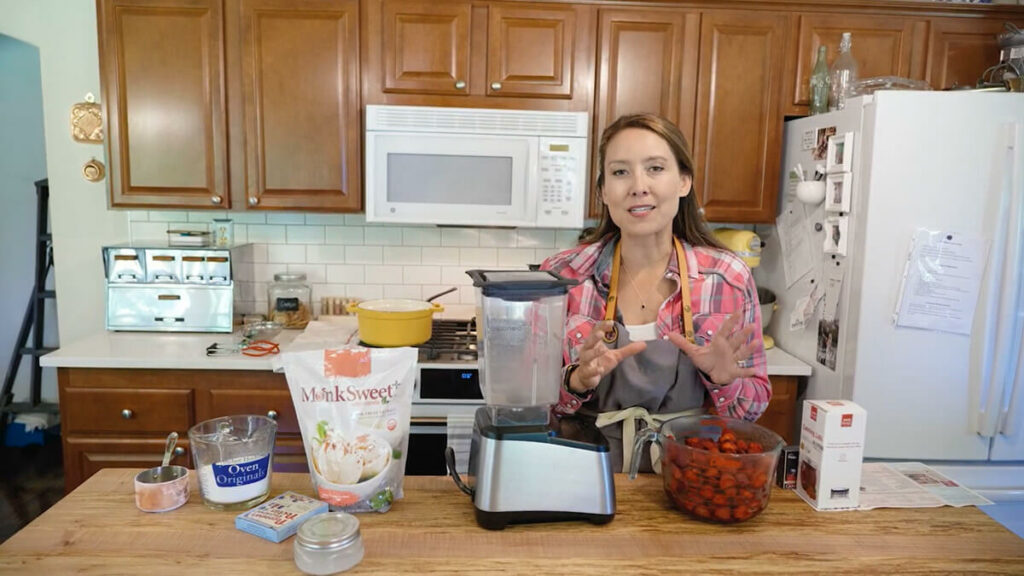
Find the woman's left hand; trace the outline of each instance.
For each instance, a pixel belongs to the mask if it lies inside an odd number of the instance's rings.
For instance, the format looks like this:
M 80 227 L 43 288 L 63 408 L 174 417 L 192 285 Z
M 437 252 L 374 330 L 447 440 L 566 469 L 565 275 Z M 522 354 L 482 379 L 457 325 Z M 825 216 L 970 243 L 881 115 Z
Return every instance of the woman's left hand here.
M 757 371 L 752 367 L 741 367 L 740 362 L 749 359 L 755 348 L 752 342 L 748 342 L 756 327 L 752 325 L 733 331 L 740 320 L 740 311 L 729 316 L 722 324 L 710 343 L 704 346 L 699 346 L 686 339 L 682 334 L 674 333 L 668 335 L 669 339 L 689 357 L 696 368 L 708 376 L 714 384 L 721 386 L 729 384 L 738 378 L 753 377 Z

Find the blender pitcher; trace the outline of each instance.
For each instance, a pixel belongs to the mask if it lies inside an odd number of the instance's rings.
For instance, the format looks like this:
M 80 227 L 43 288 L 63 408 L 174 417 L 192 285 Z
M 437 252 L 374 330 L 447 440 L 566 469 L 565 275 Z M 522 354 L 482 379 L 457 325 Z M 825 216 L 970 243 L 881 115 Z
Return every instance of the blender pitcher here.
M 483 396 L 496 426 L 517 426 L 547 423 L 550 407 L 558 401 L 561 375 L 567 288 L 578 283 L 548 271 L 513 270 L 503 271 L 469 270 L 469 274 L 477 287 L 478 359 Z

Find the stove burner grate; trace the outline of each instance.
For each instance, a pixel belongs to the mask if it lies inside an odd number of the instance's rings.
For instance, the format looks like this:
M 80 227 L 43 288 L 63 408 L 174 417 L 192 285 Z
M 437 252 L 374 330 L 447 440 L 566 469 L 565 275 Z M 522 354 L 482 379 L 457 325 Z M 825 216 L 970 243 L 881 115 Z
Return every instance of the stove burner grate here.
M 468 320 L 435 319 L 432 325 L 432 335 L 429 341 L 419 346 L 421 359 L 431 361 L 442 360 L 473 361 L 478 360 L 477 349 L 477 328 L 475 319 Z

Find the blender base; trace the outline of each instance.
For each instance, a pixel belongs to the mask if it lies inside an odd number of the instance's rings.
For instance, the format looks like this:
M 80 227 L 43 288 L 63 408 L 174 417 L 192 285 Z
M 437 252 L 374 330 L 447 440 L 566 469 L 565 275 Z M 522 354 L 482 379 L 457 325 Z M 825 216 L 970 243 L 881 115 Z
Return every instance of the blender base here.
M 509 524 L 578 520 L 601 524 L 611 522 L 615 513 L 615 491 L 608 444 L 603 435 L 587 421 L 574 418 L 564 418 L 550 423 L 516 426 L 496 426 L 486 406 L 476 411 L 470 458 L 470 473 L 474 478 L 474 503 L 476 520 L 481 527 L 498 531 Z

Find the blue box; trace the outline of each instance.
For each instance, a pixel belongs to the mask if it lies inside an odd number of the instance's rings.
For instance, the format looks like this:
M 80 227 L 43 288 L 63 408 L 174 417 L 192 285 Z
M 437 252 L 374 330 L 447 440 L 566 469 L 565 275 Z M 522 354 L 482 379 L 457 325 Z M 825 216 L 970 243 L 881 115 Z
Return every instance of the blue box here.
M 301 524 L 307 519 L 315 515 L 327 512 L 329 507 L 327 503 L 294 492 L 288 491 L 252 509 L 237 515 L 235 522 L 235 528 L 276 543 L 284 540 L 295 534 Z

